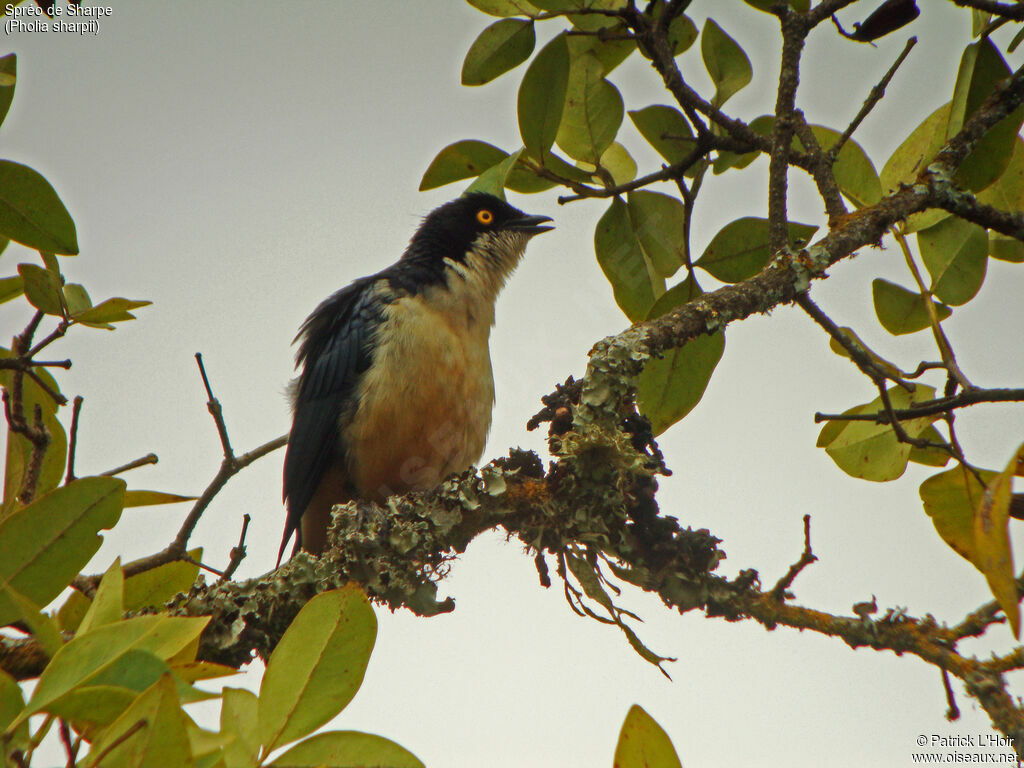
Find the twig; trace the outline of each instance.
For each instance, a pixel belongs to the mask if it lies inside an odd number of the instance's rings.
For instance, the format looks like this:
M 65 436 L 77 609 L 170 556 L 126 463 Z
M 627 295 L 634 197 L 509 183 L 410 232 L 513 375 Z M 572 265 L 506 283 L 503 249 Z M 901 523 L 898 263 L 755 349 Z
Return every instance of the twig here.
M 31 367 L 28 367 L 22 372 L 34 381 L 57 405 L 62 406 L 67 404 L 67 399 L 61 394 L 53 390 Z
M 207 406 L 215 422 L 225 458 L 233 457 L 233 453 L 227 431 L 223 416 L 222 408 L 218 400 L 214 396 L 204 366 L 201 353 L 195 353 L 195 357 L 201 374 L 202 379 L 208 398 Z
M 64 719 L 59 720 L 59 734 L 67 756 L 66 768 L 75 768 L 77 755 L 80 747 L 80 741 L 72 742 L 70 727 Z
M 831 17 L 840 10 L 856 1 L 857 0 L 823 0 L 806 14 L 808 26 L 812 28 Z
M 184 559 L 186 555 L 188 541 L 201 516 L 216 495 L 231 477 L 261 457 L 287 444 L 287 434 L 275 439 L 247 453 L 235 457 L 231 462 L 223 461 L 219 471 L 196 502 L 180 528 L 175 540 L 160 552 L 125 565 L 123 569 L 125 578 L 150 570 L 166 563 Z M 74 585 L 77 589 L 93 583 L 98 584 L 100 576 L 88 576 Z
M 834 175 L 832 155 L 823 151 L 801 110 L 796 110 L 794 114 L 794 129 L 812 162 L 811 173 L 824 203 L 830 225 L 835 225 L 848 213 Z
M 817 561 L 817 556 L 813 554 L 810 538 L 810 523 L 811 519 L 809 514 L 805 514 L 803 518 L 804 532 L 804 549 L 798 561 L 791 565 L 786 574 L 778 581 L 769 594 L 778 601 L 784 601 L 787 596 L 787 591 L 795 579 L 804 568 Z
M 956 360 L 952 347 L 941 326 L 941 320 L 935 307 L 931 290 L 927 286 L 915 261 L 902 231 L 892 228 L 893 235 L 900 247 L 909 270 L 917 285 L 924 305 L 929 317 L 932 333 L 944 364 L 950 375 L 954 377 L 964 390 L 971 390 L 975 388 L 961 370 Z
M 67 470 L 65 484 L 69 484 L 75 480 L 75 464 L 77 444 L 77 439 L 80 413 L 84 399 L 81 395 L 74 397 L 69 439 Z
M 238 543 L 236 547 L 232 548 L 228 565 L 221 577 L 222 580 L 229 580 L 233 575 L 239 565 L 246 555 L 245 539 L 248 527 L 250 523 L 251 517 L 247 512 L 243 516 L 243 523 Z
M 846 351 L 858 368 L 878 386 L 883 387 L 886 380 L 890 380 L 896 383 L 908 391 L 913 391 L 914 385 L 886 370 L 877 364 L 866 349 L 858 341 L 844 333 L 817 305 L 806 292 L 799 294 L 796 298 L 796 303 Z
M 961 713 L 956 703 L 955 696 L 950 680 L 948 671 L 942 668 L 941 674 L 948 706 L 946 714 L 946 719 L 951 722 L 959 719 Z
M 153 453 L 149 453 L 124 465 L 99 473 L 103 476 L 115 476 L 124 472 L 143 466 L 153 464 L 157 464 L 159 460 L 157 455 Z
M 125 565 L 123 569 L 126 578 L 152 569 L 170 562 L 189 559 L 187 553 L 188 541 L 206 509 L 230 478 L 258 459 L 287 444 L 287 435 L 283 435 L 247 453 L 237 456 L 233 454 L 219 404 L 214 396 L 201 361 L 201 355 L 196 355 L 209 400 L 208 406 L 214 418 L 225 454 L 218 472 L 198 499 L 181 525 L 175 538 L 164 550 Z M 100 575 L 87 576 L 80 575 L 72 583 L 73 587 L 87 594 L 99 584 Z M 223 578 L 224 572 L 197 562 L 197 564 Z
M 842 148 L 866 117 L 885 94 L 885 90 L 892 79 L 917 42 L 917 37 L 911 37 L 894 63 L 882 78 L 872 89 L 860 110 L 840 137 L 828 152 L 830 159 L 834 162 Z
M 1024 401 L 1024 389 L 976 389 L 950 396 L 914 404 L 911 408 L 893 410 L 892 415 L 898 420 L 907 420 L 937 414 L 981 403 L 1012 402 Z M 815 413 L 815 422 L 832 421 L 871 421 L 881 424 L 889 423 L 890 415 L 884 412 L 870 414 L 833 414 Z

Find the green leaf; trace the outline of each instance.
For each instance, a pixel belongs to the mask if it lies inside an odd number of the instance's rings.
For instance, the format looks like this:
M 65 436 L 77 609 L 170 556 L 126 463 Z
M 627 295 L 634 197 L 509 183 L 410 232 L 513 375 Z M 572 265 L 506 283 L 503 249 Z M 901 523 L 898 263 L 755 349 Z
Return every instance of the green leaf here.
M 959 133 L 966 122 L 978 109 L 1000 82 L 1009 77 L 1011 72 L 1001 54 L 988 37 L 968 46 L 962 55 L 945 135 L 947 140 Z M 1023 106 L 991 128 L 978 142 L 959 168 L 954 178 L 960 186 L 973 191 L 981 190 L 999 178 L 1009 163 L 1024 116 Z
M 18 272 L 22 279 L 26 296 L 32 305 L 46 314 L 63 317 L 64 309 L 61 287 L 60 276 L 40 266 L 31 264 L 18 264 Z
M 708 72 L 716 87 L 716 92 L 711 104 L 720 107 L 733 95 L 750 83 L 752 76 L 752 68 L 748 57 L 739 45 L 718 26 L 710 17 L 705 23 L 701 37 L 701 53 Z
M 880 173 L 880 182 L 883 192 L 887 194 L 896 191 L 901 183 L 912 184 L 918 173 L 931 162 L 945 141 L 945 130 L 949 117 L 950 105 L 946 104 L 936 110 L 919 125 L 910 134 L 891 155 Z
M 512 166 L 505 179 L 505 188 L 523 194 L 533 194 L 547 190 L 556 186 L 556 182 L 538 176 L 534 169 L 536 163 L 527 163 L 522 154 L 523 150 L 521 149 L 515 153 L 518 159 Z M 552 159 L 549 154 L 548 159 Z
M 6 732 L 10 724 L 17 718 L 24 708 L 24 701 L 20 687 L 14 679 L 4 671 L 0 669 L 0 732 Z M 28 740 L 28 725 L 27 721 L 13 733 L 11 742 L 4 742 L 4 748 L 23 748 Z
M 88 610 L 79 625 L 77 632 L 81 634 L 101 626 L 118 622 L 123 618 L 124 610 L 124 594 L 125 580 L 119 556 L 106 572 L 102 578 Z
M 544 11 L 565 11 L 595 9 L 611 10 L 624 8 L 627 0 L 538 0 L 533 4 Z M 603 15 L 592 14 L 588 15 L 578 14 L 570 14 L 566 17 L 578 30 L 591 31 L 613 27 L 617 25 L 617 20 Z
M 538 8 L 525 0 L 466 0 L 470 5 L 485 13 L 495 16 L 505 17 L 518 15 L 533 16 L 540 12 Z
M 755 275 L 767 265 L 772 255 L 769 245 L 769 225 L 766 218 L 744 217 L 725 225 L 714 237 L 695 264 L 706 270 L 719 281 L 730 283 L 740 282 Z M 795 247 L 800 243 L 807 243 L 817 228 L 809 225 L 792 222 L 788 225 L 790 246 Z
M 92 728 L 106 726 L 114 722 L 138 697 L 139 691 L 134 689 L 115 685 L 93 685 L 73 689 L 51 705 L 53 714 L 74 722 L 79 729 L 85 727 Z M 162 668 L 166 672 L 166 664 Z M 157 669 L 157 677 L 161 673 Z
M 502 162 L 509 155 L 493 144 L 473 139 L 466 139 L 444 147 L 430 163 L 420 182 L 420 191 L 433 188 L 479 175 L 489 168 Z
M 917 233 L 917 240 L 923 261 L 932 279 L 931 292 L 946 304 L 957 306 L 964 304 L 977 294 L 985 277 L 988 254 L 988 237 L 984 228 L 952 215 L 931 227 Z
M 15 88 L 17 75 L 16 68 L 16 54 L 12 53 L 0 58 L 0 124 L 2 124 L 6 117 L 13 99 Z
M 64 285 L 63 290 L 64 302 L 70 315 L 83 312 L 92 307 L 90 298 L 85 288 L 79 284 L 71 283 Z
M 984 496 L 986 483 L 990 483 L 998 474 L 990 471 L 979 471 L 981 483 L 971 470 L 960 463 L 951 469 L 928 478 L 920 485 L 919 492 L 924 508 L 942 539 L 957 553 L 972 563 L 977 563 L 979 559 L 974 530 L 974 515 Z
M 190 751 L 197 768 L 227 768 L 221 750 L 234 741 L 234 736 L 214 731 L 209 731 L 199 728 L 189 717 L 185 722 Z
M 190 768 L 194 765 L 186 727 L 187 715 L 182 710 L 171 675 L 165 675 L 147 690 L 93 743 L 84 763 L 85 768 L 93 768 L 102 756 L 102 768 L 164 768 L 168 766 Z
M 571 36 L 567 37 L 570 60 L 589 54 L 597 58 L 601 64 L 604 75 L 608 75 L 636 50 L 636 43 L 630 39 L 615 39 L 615 34 L 626 34 L 629 30 L 621 23 L 604 29 L 609 37 L 603 40 L 595 36 Z
M 902 335 L 916 332 L 929 327 L 931 323 L 925 299 L 922 295 L 880 278 L 876 278 L 872 284 L 872 294 L 876 314 L 883 327 L 892 335 Z M 940 321 L 950 316 L 953 312 L 947 305 L 932 301 Z
M 236 737 L 225 746 L 223 752 L 225 768 L 256 768 L 260 745 L 258 726 L 258 699 L 253 693 L 245 689 L 225 687 L 222 692 L 222 703 L 220 719 L 221 732 Z
M 1005 171 L 996 181 L 977 195 L 978 201 L 1005 211 L 1018 212 L 1024 209 L 1024 140 L 1018 137 L 1014 144 L 1013 152 Z M 992 231 L 989 235 L 989 255 L 997 259 L 1014 262 L 1024 261 L 1024 245 L 1018 240 L 1004 236 Z
M 658 298 L 648 312 L 645 319 L 649 320 L 662 316 L 676 307 L 681 306 L 698 297 L 704 293 L 691 272 L 683 281 L 670 288 Z
M 136 319 L 134 315 L 129 310 L 151 305 L 152 302 L 144 300 L 130 300 L 118 297 L 106 300 L 91 308 L 74 316 L 75 320 L 85 325 L 101 327 L 111 323 Z
M 625 147 L 617 142 L 613 142 L 605 151 L 600 160 L 600 167 L 606 170 L 611 175 L 613 183 L 617 185 L 625 184 L 635 179 L 637 171 L 637 165 Z
M 449 145 L 440 151 L 428 167 L 421 180 L 419 187 L 420 191 L 436 188 L 466 178 L 473 178 L 507 158 L 508 154 L 494 145 L 479 140 L 462 140 Z
M 1011 54 L 1015 52 L 1016 49 L 1024 39 L 1024 27 L 1018 31 L 1011 41 L 1007 48 L 1007 52 Z
M 63 640 L 59 629 L 56 623 L 49 615 L 45 614 L 39 606 L 16 591 L 6 583 L 0 583 L 0 592 L 6 601 L 14 605 L 17 612 L 17 619 L 22 621 L 48 657 L 52 657 L 63 645 Z
M 1007 618 L 1015 638 L 1020 639 L 1020 615 L 1019 598 L 1008 526 L 1013 479 L 1019 467 L 1024 465 L 1024 444 L 1022 444 L 1003 470 L 987 487 L 975 514 L 973 527 L 978 560 L 974 562 L 985 576 L 991 591 Z
M 692 20 L 684 14 L 681 14 L 670 21 L 668 32 L 668 38 L 669 42 L 672 47 L 674 56 L 678 56 L 690 48 L 699 35 L 696 27 Z
M 73 632 L 77 629 L 91 604 L 91 600 L 78 591 L 73 590 L 58 610 L 56 616 L 61 630 L 65 632 Z
M 971 9 L 972 21 L 972 37 L 979 37 L 989 22 L 991 17 L 990 13 L 981 11 L 976 9 Z
M 353 731 L 334 731 L 315 735 L 290 749 L 271 764 L 271 768 L 345 768 L 349 766 L 379 766 L 383 768 L 424 768 L 423 763 L 410 752 L 392 741 L 377 735 Z
M 202 557 L 203 548 L 196 548 L 187 553 L 194 562 L 178 561 L 164 564 L 154 569 L 137 574 L 126 579 L 124 585 L 124 606 L 126 611 L 139 611 L 147 608 L 160 607 L 180 592 L 187 592 L 195 582 L 199 569 L 198 563 Z
M 86 633 L 81 632 L 61 648 L 44 671 L 34 691 L 28 707 L 29 712 L 48 711 L 71 691 L 91 686 L 114 686 L 130 688 L 146 683 L 164 668 L 157 664 L 173 657 L 196 640 L 209 621 L 209 617 L 189 618 L 160 615 L 144 615 L 97 627 Z
M 905 472 L 912 446 L 898 441 L 892 426 L 871 421 L 828 422 L 819 435 L 817 446 L 823 447 L 839 468 L 851 476 L 877 482 L 884 482 L 896 479 Z M 935 393 L 934 388 L 918 384 L 912 394 L 899 386 L 893 386 L 887 392 L 894 410 L 905 410 L 915 403 L 931 400 Z M 901 426 L 910 438 L 916 437 L 939 416 L 930 415 L 902 421 Z M 869 403 L 848 410 L 844 414 L 876 414 L 884 411 L 883 400 L 879 397 Z
M 14 512 L 0 523 L 0 579 L 38 605 L 46 605 L 60 593 L 89 561 L 102 541 L 97 531 L 111 528 L 120 518 L 124 481 L 111 477 L 92 477 L 80 479 L 46 494 L 28 506 Z M 0 625 L 10 623 L 13 607 L 0 596 Z
M 33 249 L 68 255 L 78 254 L 78 246 L 74 222 L 55 191 L 46 179 L 29 167 L 7 160 L 0 160 L 0 235 Z
M 268 751 L 299 739 L 315 730 L 334 717 L 349 703 L 361 684 L 376 637 L 376 618 L 364 593 L 356 585 L 351 585 L 317 595 L 303 607 L 273 652 L 262 681 L 259 704 L 259 727 L 261 742 Z
M 614 768 L 682 768 L 681 763 L 667 734 L 651 716 L 638 705 L 633 705 L 630 709 L 621 729 L 614 757 Z
M 1003 261 L 1015 263 L 1024 263 L 1024 243 L 1014 238 L 1001 235 L 995 232 L 989 231 L 988 236 L 988 255 L 992 258 Z
M 464 195 L 475 192 L 485 192 L 503 199 L 505 198 L 504 190 L 512 170 L 519 161 L 522 150 L 519 150 L 485 171 L 473 181 L 465 191 Z
M 18 297 L 24 293 L 24 279 L 19 275 L 0 279 L 0 303 L 4 303 Z
M 134 507 L 160 505 L 178 503 L 196 500 L 199 497 L 185 496 L 164 492 L 145 490 L 127 490 L 125 496 L 124 507 Z
M 699 402 L 724 351 L 725 341 L 724 334 L 719 331 L 709 335 L 703 335 L 691 340 L 684 346 L 666 353 L 663 358 L 647 360 L 639 378 L 637 392 L 637 404 L 642 414 L 650 420 L 654 434 L 658 435 L 686 416 Z
M 663 105 L 652 105 L 642 109 L 629 112 L 629 116 L 637 129 L 648 143 L 670 164 L 681 162 L 694 148 L 695 142 L 691 128 L 685 117 L 675 108 Z
M 591 53 L 572 59 L 567 87 L 564 112 L 556 135 L 556 142 L 561 149 L 572 158 L 595 165 L 599 162 L 601 156 L 615 138 L 624 114 L 623 101 L 617 89 L 603 77 L 603 68 L 599 60 Z
M 682 266 L 686 239 L 684 205 L 676 198 L 656 192 L 642 190 L 627 193 L 627 207 L 632 228 L 647 261 L 659 276 L 670 277 Z
M 905 234 L 915 233 L 933 226 L 952 215 L 947 211 L 936 208 L 932 208 L 921 212 L 910 215 L 905 221 L 902 230 Z
M 565 34 L 560 34 L 551 41 L 537 54 L 525 73 L 518 92 L 517 105 L 518 123 L 524 146 L 528 155 L 542 162 L 553 144 L 559 129 L 565 104 L 569 73 L 569 57 Z
M 612 286 L 617 303 L 632 323 L 643 319 L 654 302 L 664 291 L 664 278 L 658 275 L 646 257 L 634 230 L 626 204 L 616 197 L 599 221 L 595 230 L 595 250 L 599 264 Z
M 529 58 L 534 49 L 535 41 L 534 26 L 532 20 L 502 19 L 487 27 L 476 39 L 468 51 L 463 64 L 461 79 L 462 84 L 468 86 L 476 86 L 485 84 L 517 66 Z

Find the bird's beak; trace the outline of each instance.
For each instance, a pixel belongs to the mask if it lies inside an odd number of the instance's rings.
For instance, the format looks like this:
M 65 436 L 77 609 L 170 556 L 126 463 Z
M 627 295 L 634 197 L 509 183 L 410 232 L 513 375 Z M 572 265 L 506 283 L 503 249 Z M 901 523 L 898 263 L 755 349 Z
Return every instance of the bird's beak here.
M 544 226 L 544 223 L 552 221 L 551 217 L 540 215 L 525 215 L 507 222 L 505 228 L 510 230 L 523 232 L 533 235 L 551 230 L 554 226 Z

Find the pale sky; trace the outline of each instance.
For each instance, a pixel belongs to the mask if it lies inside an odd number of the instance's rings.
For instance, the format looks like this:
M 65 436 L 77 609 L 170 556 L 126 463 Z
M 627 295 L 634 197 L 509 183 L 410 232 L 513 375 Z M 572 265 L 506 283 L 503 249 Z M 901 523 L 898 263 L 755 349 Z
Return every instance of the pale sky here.
M 0 131 L 0 156 L 33 166 L 53 183 L 76 221 L 82 255 L 61 260 L 69 281 L 85 283 L 95 302 L 114 295 L 154 301 L 114 333 L 80 328 L 51 350 L 76 362 L 61 379 L 64 394 L 85 396 L 78 455 L 79 474 L 102 471 L 153 451 L 161 462 L 126 476 L 130 487 L 198 494 L 217 470 L 221 451 L 192 355 L 201 350 L 237 451 L 246 451 L 287 431 L 286 385 L 292 373 L 292 336 L 308 312 L 329 293 L 396 260 L 423 213 L 462 191 L 459 185 L 419 194 L 418 180 L 438 149 L 460 138 L 480 138 L 512 151 L 519 147 L 513 99 L 521 70 L 475 90 L 458 85 L 462 58 L 474 37 L 493 20 L 458 0 L 353 2 L 148 2 L 118 3 L 95 37 L 36 32 L 4 35 L 5 48 L 18 53 L 18 84 L 11 113 Z M 378 609 L 380 632 L 363 689 L 333 727 L 366 730 L 394 738 L 431 767 L 610 766 L 621 722 L 632 703 L 641 704 L 668 732 L 687 766 L 909 766 L 918 735 L 987 733 L 989 720 L 957 686 L 963 718 L 949 725 L 939 672 L 912 658 L 849 647 L 818 635 L 672 613 L 646 595 L 626 591 L 621 602 L 646 620 L 637 630 L 654 650 L 679 659 L 668 667 L 672 682 L 634 654 L 619 631 L 573 615 L 557 586 L 544 591 L 523 548 L 494 534 L 476 541 L 438 588 L 458 601 L 454 613 L 430 619 Z M 725 354 L 702 404 L 660 441 L 674 476 L 661 480 L 661 510 L 723 539 L 723 575 L 754 567 L 772 584 L 801 553 L 803 515 L 810 512 L 816 563 L 796 580 L 797 603 L 842 614 L 863 599 L 952 622 L 990 598 L 983 577 L 939 540 L 918 499 L 917 486 L 932 470 L 912 466 L 900 482 L 879 485 L 847 478 L 815 444 L 814 411 L 834 412 L 873 399 L 870 383 L 828 350 L 827 338 L 799 310 L 785 308 L 729 327 Z M 558 205 L 554 193 L 509 198 L 526 211 L 553 216 L 558 229 L 537 239 L 499 301 L 492 346 L 498 403 L 485 461 L 517 445 L 544 452 L 544 436 L 523 426 L 556 383 L 583 372 L 589 346 L 626 325 L 593 256 L 593 228 L 607 202 Z M 811 121 L 842 129 L 913 32 L 921 42 L 858 137 L 879 167 L 912 126 L 949 98 L 968 28 L 951 3 L 928 0 L 921 20 L 873 47 L 843 41 L 825 24 L 807 46 L 799 102 Z M 946 324 L 967 374 L 984 386 L 1020 386 L 1024 373 L 1020 342 L 1022 267 L 992 262 L 981 295 Z M 224 566 L 246 511 L 253 516 L 241 578 L 271 570 L 283 523 L 280 451 L 237 476 L 209 509 L 193 538 L 214 566 Z M 812 293 L 825 311 L 908 368 L 936 356 L 925 334 L 893 339 L 871 317 L 870 282 L 876 275 L 907 284 L 900 254 L 893 246 L 844 261 Z M 776 21 L 739 3 L 693 3 L 698 27 L 708 12 L 745 47 L 754 64 L 754 82 L 727 106 L 747 119 L 771 110 L 778 59 Z M 698 253 L 721 226 L 739 216 L 766 216 L 766 162 L 708 181 L 697 210 L 693 247 Z M 130 509 L 89 568 L 93 572 L 164 547 L 188 509 L 183 506 Z M 1002 467 L 1024 435 L 1022 409 L 992 406 L 959 417 L 961 439 L 979 466 Z M 613 75 L 630 110 L 668 101 L 658 79 L 637 56 Z M 806 177 L 795 174 L 792 219 L 821 223 L 822 215 Z M 646 173 L 659 167 L 627 120 L 620 135 Z M 680 60 L 687 78 L 708 89 L 696 45 Z M 22 302 L 0 306 L 9 335 L 29 319 Z M 978 653 L 1010 647 L 1010 632 L 998 626 Z M 13 246 L 3 256 L 5 276 L 34 254 Z M 229 683 L 257 688 L 261 664 Z

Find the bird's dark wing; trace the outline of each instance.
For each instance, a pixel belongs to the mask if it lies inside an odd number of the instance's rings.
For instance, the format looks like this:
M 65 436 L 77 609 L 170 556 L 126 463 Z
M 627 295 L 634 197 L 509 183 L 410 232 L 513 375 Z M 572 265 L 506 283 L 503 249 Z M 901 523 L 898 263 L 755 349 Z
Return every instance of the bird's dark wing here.
M 301 537 L 301 518 L 325 473 L 335 461 L 343 460 L 344 447 L 340 443 L 339 420 L 345 407 L 351 405 L 361 376 L 370 365 L 372 337 L 381 320 L 382 298 L 378 285 L 379 274 L 358 280 L 334 294 L 318 306 L 301 327 L 297 340 L 302 339 L 296 361 L 302 368 L 295 390 L 294 417 L 284 464 L 284 496 L 288 512 L 278 562 L 293 533 Z

